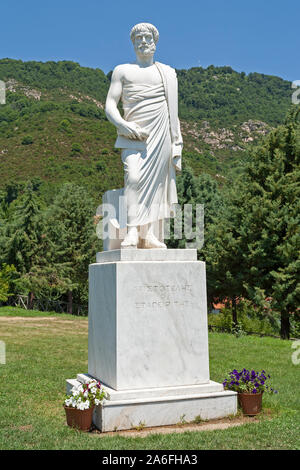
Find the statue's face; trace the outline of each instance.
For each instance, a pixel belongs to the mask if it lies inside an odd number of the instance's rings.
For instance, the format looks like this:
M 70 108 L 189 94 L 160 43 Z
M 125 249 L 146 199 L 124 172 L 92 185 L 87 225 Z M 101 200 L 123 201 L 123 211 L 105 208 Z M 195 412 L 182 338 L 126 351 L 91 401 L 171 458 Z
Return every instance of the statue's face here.
M 152 32 L 150 31 L 144 30 L 140 30 L 142 31 L 138 31 L 135 35 L 134 42 L 134 47 L 135 51 L 138 55 L 145 56 L 153 55 L 156 49 L 156 47 Z

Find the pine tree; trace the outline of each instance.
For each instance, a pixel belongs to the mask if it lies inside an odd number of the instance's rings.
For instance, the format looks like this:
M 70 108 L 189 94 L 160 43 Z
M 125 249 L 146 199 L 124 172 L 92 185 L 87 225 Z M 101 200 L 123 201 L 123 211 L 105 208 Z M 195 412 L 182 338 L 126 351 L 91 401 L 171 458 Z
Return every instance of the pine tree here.
M 171 219 L 170 224 L 170 240 L 166 240 L 169 248 L 186 248 L 187 241 L 184 235 L 184 206 L 188 204 L 192 205 L 192 211 L 189 210 L 185 212 L 186 217 L 191 217 L 192 221 L 195 222 L 195 199 L 197 194 L 196 183 L 196 179 L 192 169 L 184 165 L 181 175 L 177 179 L 177 186 L 178 204 L 180 211 L 176 209 L 176 220 Z M 179 232 L 176 235 L 176 229 Z M 177 226 L 177 228 L 173 227 Z
M 43 236 L 42 203 L 37 194 L 34 190 L 32 184 L 28 183 L 22 195 L 15 201 L 14 210 L 11 215 L 11 219 L 7 224 L 5 231 L 6 245 L 4 251 L 4 256 L 7 263 L 15 266 L 20 276 L 18 284 L 20 288 L 26 290 L 29 295 L 29 307 L 31 307 L 34 296 L 33 284 L 29 281 L 28 277 L 36 265 L 40 264 L 43 257 Z
M 88 272 L 88 266 L 94 259 L 96 251 L 96 242 L 97 240 L 93 217 L 95 212 L 93 202 L 87 193 L 85 188 L 69 183 L 65 183 L 61 188 L 47 214 L 47 237 L 49 240 L 52 263 L 57 267 L 57 272 L 61 285 L 65 286 L 64 290 L 68 297 L 68 312 L 73 313 L 73 302 L 74 294 L 78 297 L 82 296 L 87 290 Z
M 299 300 L 299 189 L 300 126 L 297 119 L 300 109 L 290 112 L 285 124 L 272 131 L 263 143 L 250 153 L 250 157 L 245 165 L 243 173 L 229 192 L 228 207 L 224 214 L 224 219 L 215 229 L 215 237 L 207 251 L 207 258 L 210 263 L 211 277 L 215 277 L 214 287 L 218 295 L 225 296 L 226 289 L 231 297 L 247 296 L 256 302 L 260 299 L 270 298 L 272 308 L 281 313 L 281 338 L 290 338 L 290 315 L 296 312 Z
M 191 232 L 192 231 L 205 239 L 208 233 L 208 229 L 214 218 L 218 216 L 223 205 L 223 199 L 217 183 L 210 175 L 205 174 L 195 177 L 192 169 L 184 165 L 182 173 L 177 179 L 177 185 L 178 201 L 181 208 L 182 218 L 182 227 L 184 230 L 184 223 L 188 223 L 186 219 L 190 219 L 192 222 Z M 183 230 L 181 239 L 177 240 L 173 238 L 168 242 L 168 247 L 185 248 L 189 242 L 186 238 Z M 203 205 L 204 215 L 204 236 L 202 233 L 202 227 L 198 227 L 202 220 L 199 220 L 200 210 L 197 217 L 197 206 Z M 199 247 L 198 254 L 203 259 L 203 250 Z M 175 226 L 172 220 L 171 227 Z M 185 205 L 189 205 L 189 207 L 184 208 Z M 197 246 L 199 240 L 194 244 Z
M 4 263 L 2 266 L 2 269 L 0 269 L 0 302 L 6 302 L 11 294 L 12 296 L 13 285 L 16 275 L 16 270 L 14 266 L 13 265 L 9 266 Z
M 241 262 L 242 258 L 242 248 L 240 244 L 240 200 L 237 200 L 238 193 L 232 185 L 229 183 L 227 188 L 223 190 L 223 197 L 222 202 L 215 209 L 215 214 L 211 213 L 211 221 L 206 230 L 205 243 L 202 251 L 201 256 L 206 262 L 208 300 L 211 305 L 214 301 L 221 301 L 230 302 L 232 306 L 232 318 L 233 324 L 237 325 L 237 310 L 236 308 L 238 299 L 246 295 L 245 289 L 243 285 L 245 274 L 244 266 Z
M 263 290 L 267 296 L 272 298 L 272 306 L 281 313 L 281 338 L 290 338 L 290 315 L 296 312 L 299 301 L 299 225 L 300 221 L 299 204 L 300 174 L 299 170 L 300 150 L 300 126 L 297 119 L 300 109 L 293 109 L 289 114 L 285 124 L 272 131 L 263 146 L 258 148 L 252 155 L 252 160 L 248 165 L 246 171 L 248 183 L 246 189 L 248 197 L 247 212 L 244 212 L 243 223 L 244 227 L 241 233 L 241 240 L 244 250 L 243 257 L 249 271 L 249 276 L 246 282 L 250 289 L 255 286 Z

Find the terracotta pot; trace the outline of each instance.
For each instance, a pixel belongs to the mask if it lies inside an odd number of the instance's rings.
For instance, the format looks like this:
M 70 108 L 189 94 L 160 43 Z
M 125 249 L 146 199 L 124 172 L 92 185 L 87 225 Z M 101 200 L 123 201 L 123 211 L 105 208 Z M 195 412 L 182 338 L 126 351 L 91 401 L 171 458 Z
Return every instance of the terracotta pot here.
M 95 407 L 90 408 L 85 410 L 80 410 L 75 408 L 64 406 L 64 408 L 66 412 L 67 424 L 72 427 L 78 428 L 80 430 L 85 431 L 89 431 L 91 427 L 92 423 L 93 412 Z
M 238 393 L 238 397 L 240 405 L 242 408 L 244 414 L 250 416 L 254 416 L 260 413 L 262 409 L 262 393 L 257 394 L 247 393 Z

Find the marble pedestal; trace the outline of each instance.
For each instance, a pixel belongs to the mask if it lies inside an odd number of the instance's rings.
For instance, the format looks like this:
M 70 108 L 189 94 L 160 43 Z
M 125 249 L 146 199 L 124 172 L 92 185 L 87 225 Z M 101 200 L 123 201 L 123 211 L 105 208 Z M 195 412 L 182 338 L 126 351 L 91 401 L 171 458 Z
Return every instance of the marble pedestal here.
M 97 263 L 90 265 L 89 278 L 89 321 L 88 376 L 96 378 L 104 384 L 112 398 L 94 411 L 94 423 L 102 431 L 133 428 L 140 425 L 151 426 L 174 424 L 184 417 L 185 421 L 193 421 L 197 415 L 204 419 L 217 418 L 236 413 L 236 393 L 223 390 L 223 385 L 210 381 L 209 372 L 205 263 L 197 261 L 197 250 L 162 250 L 124 249 L 97 253 Z M 84 381 L 88 375 L 79 375 L 76 380 Z M 69 388 L 76 382 L 71 380 L 66 383 Z

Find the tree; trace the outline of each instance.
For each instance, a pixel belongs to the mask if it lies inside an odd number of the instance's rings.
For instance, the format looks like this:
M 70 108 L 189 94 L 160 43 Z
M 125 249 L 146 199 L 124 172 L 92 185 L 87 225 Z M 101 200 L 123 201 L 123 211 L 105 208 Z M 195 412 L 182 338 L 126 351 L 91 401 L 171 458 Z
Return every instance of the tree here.
M 14 266 L 13 265 L 9 265 L 3 264 L 1 269 L 0 272 L 0 302 L 5 302 L 8 300 L 9 296 L 13 295 L 12 291 L 13 289 L 13 281 L 15 280 L 16 276 L 16 270 Z
M 293 110 L 288 116 L 285 124 L 272 131 L 262 144 L 252 151 L 243 172 L 229 192 L 228 206 L 221 224 L 216 228 L 216 237 L 208 250 L 207 258 L 210 262 L 211 275 L 216 277 L 216 292 L 224 297 L 226 289 L 230 295 L 249 297 L 256 302 L 260 299 L 271 298 L 271 307 L 281 313 L 281 338 L 290 338 L 290 315 L 296 312 L 299 301 L 299 189 L 300 126 L 297 119 L 300 109 Z
M 291 110 L 284 125 L 280 126 L 270 134 L 263 145 L 253 152 L 251 161 L 247 165 L 246 172 L 247 182 L 246 189 L 248 196 L 247 212 L 243 217 L 244 229 L 241 233 L 241 242 L 244 248 L 244 262 L 248 264 L 249 276 L 245 283 L 250 287 L 256 286 L 265 291 L 267 297 L 271 297 L 273 308 L 281 312 L 281 338 L 290 338 L 290 315 L 296 312 L 299 302 L 299 238 L 300 214 L 299 210 L 300 176 L 299 166 L 300 152 L 300 128 L 298 118 L 300 108 Z
M 237 302 L 239 298 L 246 295 L 246 292 L 243 284 L 245 276 L 245 270 L 242 261 L 242 248 L 240 244 L 240 236 L 239 232 L 240 224 L 240 202 L 237 198 L 238 194 L 233 186 L 228 183 L 228 187 L 224 191 L 222 203 L 211 217 L 211 222 L 208 226 L 206 231 L 205 242 L 202 252 L 202 258 L 206 261 L 207 279 L 207 291 L 209 304 L 217 300 L 222 301 L 231 302 L 232 308 L 232 320 L 234 325 L 237 325 L 238 320 L 237 315 Z
M 177 179 L 177 186 L 178 200 L 181 210 L 182 217 L 181 219 L 182 227 L 184 227 L 184 223 L 188 221 L 183 219 L 188 217 L 192 222 L 191 230 L 199 235 L 202 229 L 199 225 L 203 221 L 197 219 L 197 212 L 196 209 L 197 205 L 202 205 L 204 210 L 204 240 L 208 232 L 208 228 L 212 222 L 213 218 L 219 213 L 223 203 L 222 197 L 216 181 L 209 174 L 203 174 L 195 178 L 192 168 L 184 166 L 181 174 Z M 171 220 L 171 233 L 172 237 L 168 243 L 168 247 L 185 248 L 188 241 L 183 231 L 181 240 L 174 239 L 174 222 Z M 203 250 L 199 248 L 199 256 L 203 258 Z M 184 208 L 185 205 L 190 205 Z M 200 214 L 199 210 L 198 217 Z
M 184 219 L 184 204 L 194 204 L 194 199 L 196 195 L 196 180 L 192 169 L 186 166 L 184 166 L 180 175 L 177 179 L 177 187 L 178 203 L 180 210 L 176 210 L 176 221 L 172 218 L 170 221 L 170 239 L 166 241 L 169 248 L 186 248 L 186 240 L 183 233 Z M 176 238 L 180 236 L 180 232 L 177 236 L 175 227 L 176 223 L 181 229 L 182 233 L 182 237 Z M 194 219 L 194 213 L 193 216 Z
M 81 291 L 87 291 L 88 270 L 88 266 L 95 256 L 97 239 L 94 224 L 94 205 L 85 188 L 69 183 L 67 183 L 62 186 L 53 203 L 50 207 L 46 216 L 47 232 L 47 239 L 49 240 L 52 263 L 57 269 L 57 277 L 64 292 L 68 297 L 68 309 L 69 313 L 73 313 L 73 303 L 74 293 L 79 297 Z
M 4 254 L 5 259 L 8 264 L 14 265 L 20 275 L 19 286 L 29 292 L 29 306 L 32 305 L 34 294 L 33 284 L 28 279 L 29 273 L 33 272 L 36 266 L 40 265 L 43 259 L 44 252 L 43 247 L 43 231 L 44 229 L 42 217 L 42 203 L 34 189 L 31 183 L 28 183 L 23 193 L 15 202 L 15 206 L 12 215 L 5 228 L 4 239 L 5 241 Z

